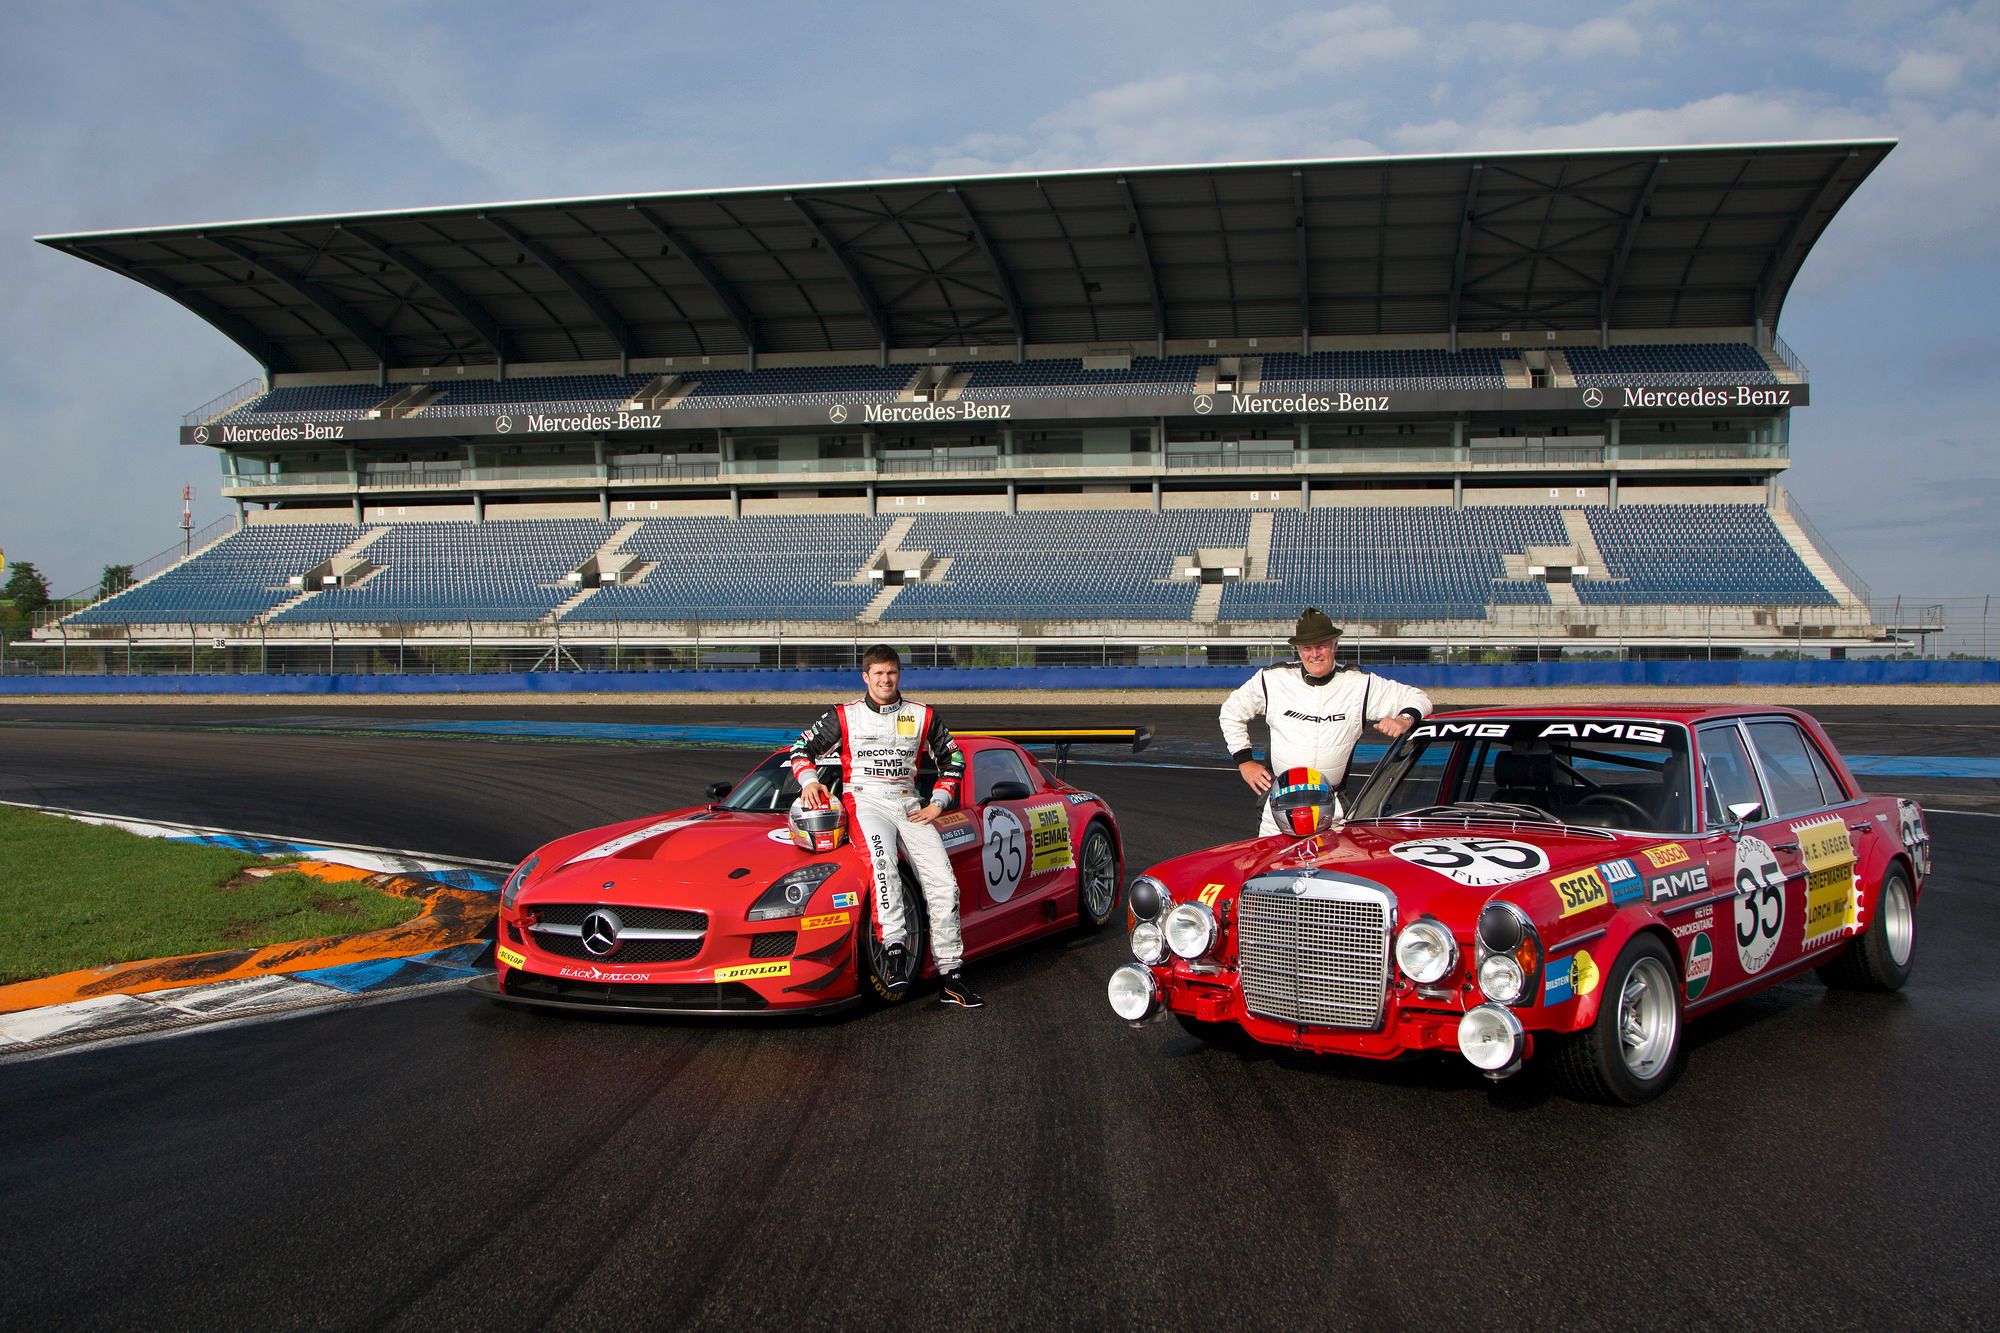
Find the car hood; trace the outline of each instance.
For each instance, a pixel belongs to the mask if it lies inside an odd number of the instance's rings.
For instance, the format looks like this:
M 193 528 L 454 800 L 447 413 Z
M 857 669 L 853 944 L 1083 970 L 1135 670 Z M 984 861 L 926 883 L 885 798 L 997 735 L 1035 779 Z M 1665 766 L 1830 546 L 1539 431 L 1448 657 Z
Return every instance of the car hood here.
M 699 807 L 585 831 L 548 844 L 537 854 L 543 859 L 536 876 L 522 891 L 522 902 L 605 901 L 645 902 L 657 895 L 669 896 L 676 905 L 721 897 L 746 903 L 778 876 L 816 860 L 790 843 L 782 814 L 717 810 Z M 844 848 L 833 855 L 846 858 L 850 849 Z

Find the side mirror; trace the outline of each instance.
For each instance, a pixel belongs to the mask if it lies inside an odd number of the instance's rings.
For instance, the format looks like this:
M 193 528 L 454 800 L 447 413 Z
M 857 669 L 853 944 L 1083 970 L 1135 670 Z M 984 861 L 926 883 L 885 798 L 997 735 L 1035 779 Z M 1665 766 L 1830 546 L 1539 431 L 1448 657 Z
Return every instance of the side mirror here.
M 1725 831 L 1733 838 L 1739 837 L 1745 823 L 1760 816 L 1763 808 L 1760 802 L 1749 801 L 1729 804 L 1728 809 L 1730 820 Z
M 734 784 L 730 782 L 716 782 L 710 784 L 705 788 L 706 794 L 711 800 L 719 800 L 725 797 L 733 790 Z
M 1019 800 L 1028 798 L 1032 793 L 1032 789 L 1025 783 L 1010 780 L 994 783 L 986 797 L 986 801 L 1005 800 Z

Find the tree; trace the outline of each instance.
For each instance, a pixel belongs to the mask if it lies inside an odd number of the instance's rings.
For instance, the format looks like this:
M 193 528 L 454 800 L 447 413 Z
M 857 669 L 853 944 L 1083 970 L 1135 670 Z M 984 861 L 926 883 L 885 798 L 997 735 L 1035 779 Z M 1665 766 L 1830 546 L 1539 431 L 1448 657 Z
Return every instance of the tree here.
M 132 565 L 105 565 L 102 570 L 96 596 L 101 599 L 110 597 L 132 586 L 135 581 Z
M 0 597 L 12 602 L 16 610 L 26 617 L 46 608 L 50 603 L 49 583 L 32 562 L 24 561 L 13 565 L 4 586 L 0 586 Z

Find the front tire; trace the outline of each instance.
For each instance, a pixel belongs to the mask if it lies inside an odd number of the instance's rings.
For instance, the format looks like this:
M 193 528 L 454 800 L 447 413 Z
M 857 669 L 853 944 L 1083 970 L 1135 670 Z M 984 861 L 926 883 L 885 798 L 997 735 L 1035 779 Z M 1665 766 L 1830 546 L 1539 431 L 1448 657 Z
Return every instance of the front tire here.
M 1902 989 L 1912 970 L 1915 938 L 1914 899 L 1907 877 L 1898 866 L 1886 871 L 1879 886 L 1876 906 L 1867 929 L 1837 957 L 1815 969 L 1823 982 L 1832 988 L 1892 992 Z
M 884 1003 L 897 1004 L 904 1002 L 914 993 L 916 980 L 921 971 L 927 945 L 928 928 L 921 895 L 907 866 L 899 866 L 899 884 L 903 903 L 906 932 L 906 984 L 899 989 L 890 989 L 886 951 L 871 911 L 865 923 L 865 936 L 858 951 L 865 987 Z
M 1112 837 L 1101 824 L 1093 824 L 1084 835 L 1078 860 L 1078 916 L 1080 926 L 1087 931 L 1099 929 L 1110 920 L 1118 903 L 1119 891 L 1119 857 Z
M 1682 1010 L 1679 971 L 1670 950 L 1653 935 L 1639 935 L 1626 945 L 1613 968 L 1595 1019 L 1589 1027 L 1562 1040 L 1551 1062 L 1552 1073 L 1567 1092 L 1581 1099 L 1633 1106 L 1648 1102 L 1666 1090 L 1678 1073 L 1681 1061 Z

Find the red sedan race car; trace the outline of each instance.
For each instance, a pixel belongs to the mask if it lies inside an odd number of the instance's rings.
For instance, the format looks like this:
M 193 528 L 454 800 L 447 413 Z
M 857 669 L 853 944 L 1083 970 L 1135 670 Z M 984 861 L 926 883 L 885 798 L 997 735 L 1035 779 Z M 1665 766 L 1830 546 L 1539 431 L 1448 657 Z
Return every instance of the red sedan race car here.
M 1164 1010 L 1204 1039 L 1241 1039 L 1309 1051 L 1384 1058 L 1455 1050 L 1492 1078 L 1508 1076 L 1539 1050 L 1574 1094 L 1633 1105 L 1660 1094 L 1679 1070 L 1683 1021 L 1812 968 L 1831 986 L 1897 990 L 1912 968 L 1916 905 L 1931 862 L 1923 813 L 1914 801 L 1866 796 L 1816 721 L 1796 710 L 1649 706 L 1478 710 L 1433 716 L 1399 739 L 1373 771 L 1344 819 L 1303 840 L 1279 834 L 1171 859 L 1135 879 L 1128 896 L 1135 961 L 1114 972 L 1108 995 L 1118 1016 L 1137 1022 Z
M 560 1008 L 740 1015 L 775 1015 L 843 1008 L 874 994 L 893 1003 L 912 992 L 883 985 L 887 960 L 870 918 L 870 877 L 862 850 L 850 841 L 821 854 L 795 846 L 786 816 L 799 791 L 783 751 L 766 759 L 738 783 L 711 786 L 714 803 L 578 833 L 537 849 L 514 871 L 501 890 L 494 975 L 476 980 L 471 989 L 498 1000 Z M 993 734 L 959 734 L 966 761 L 965 802 L 936 821 L 959 881 L 964 955 L 969 961 L 1053 931 L 1103 925 L 1116 909 L 1123 851 L 1115 818 L 1103 800 L 1052 775 L 1015 740 Z M 1122 742 L 1139 749 L 1150 733 L 1129 728 L 1007 733 L 1011 737 L 1057 744 Z M 931 972 L 922 895 L 906 866 L 902 877 L 910 957 Z M 934 772 L 918 772 L 918 792 L 927 797 Z M 821 780 L 838 790 L 838 767 L 821 769 Z

